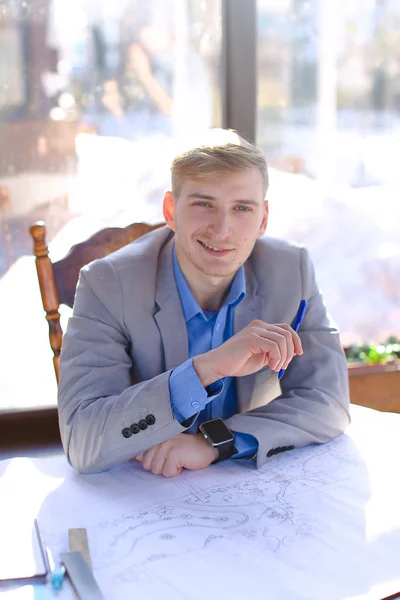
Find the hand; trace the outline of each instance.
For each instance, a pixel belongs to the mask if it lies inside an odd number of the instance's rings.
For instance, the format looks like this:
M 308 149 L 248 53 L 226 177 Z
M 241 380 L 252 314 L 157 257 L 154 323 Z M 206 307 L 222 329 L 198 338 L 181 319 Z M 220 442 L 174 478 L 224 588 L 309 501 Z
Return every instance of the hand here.
M 164 115 L 169 116 L 172 114 L 172 99 L 169 94 L 156 79 L 153 74 L 149 57 L 139 44 L 130 44 L 128 55 L 128 64 L 135 72 L 138 79 L 152 100 L 157 109 Z
M 154 475 L 163 475 L 166 477 L 173 477 L 179 475 L 183 468 L 192 469 L 202 469 L 210 465 L 218 456 L 218 451 L 211 446 L 204 438 L 202 434 L 178 434 L 178 435 L 157 445 L 150 449 L 136 456 L 135 459 L 141 463 L 144 469 L 151 471 Z
M 303 353 L 300 337 L 288 324 L 268 324 L 260 320 L 254 320 L 243 329 L 217 348 L 206 353 L 196 356 L 193 360 L 193 365 L 204 387 L 225 376 L 239 377 L 255 373 L 267 365 L 274 371 L 287 368 L 294 355 L 298 355 Z
M 145 52 L 139 44 L 132 44 L 129 48 L 129 52 L 128 56 L 129 66 L 135 71 L 139 78 L 146 77 L 151 74 L 151 67 L 149 58 Z

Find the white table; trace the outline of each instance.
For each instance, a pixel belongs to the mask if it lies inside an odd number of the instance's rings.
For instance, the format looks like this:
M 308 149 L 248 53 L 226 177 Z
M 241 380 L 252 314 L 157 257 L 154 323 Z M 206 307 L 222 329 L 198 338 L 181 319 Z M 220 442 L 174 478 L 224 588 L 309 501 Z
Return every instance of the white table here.
M 70 468 L 63 457 L 41 458 L 17 458 L 0 463 L 0 497 L 3 511 L 17 512 L 32 520 L 37 517 L 43 538 L 56 555 L 68 548 L 67 530 L 71 527 L 86 527 L 95 576 L 106 598 L 114 600 L 138 597 L 148 600 L 197 600 L 205 597 L 261 600 L 378 600 L 400 590 L 400 416 L 352 406 L 353 423 L 347 433 L 330 443 L 296 450 L 281 455 L 258 471 L 246 461 L 228 461 L 197 472 L 187 471 L 171 481 L 148 473 L 136 462 L 127 463 L 102 474 L 80 475 Z M 19 599 L 53 597 L 45 586 L 27 587 L 0 595 L 8 599 Z M 74 597 L 67 580 L 58 599 L 65 600 Z

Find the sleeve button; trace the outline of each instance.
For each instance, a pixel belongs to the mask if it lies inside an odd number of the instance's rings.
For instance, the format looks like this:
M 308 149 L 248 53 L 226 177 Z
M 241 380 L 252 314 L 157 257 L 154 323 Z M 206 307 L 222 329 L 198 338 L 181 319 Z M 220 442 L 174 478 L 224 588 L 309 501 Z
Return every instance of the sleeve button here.
M 152 425 L 154 424 L 156 420 L 154 416 L 155 415 L 150 414 L 146 416 L 145 420 L 148 425 Z
M 139 428 L 142 430 L 144 430 L 148 428 L 148 425 L 144 419 L 141 419 L 138 423 Z
M 137 423 L 133 423 L 130 428 L 130 430 L 132 434 L 136 434 L 139 433 L 140 429 L 139 425 Z
M 122 430 L 122 435 L 126 438 L 127 438 L 131 437 L 132 433 L 130 428 L 127 427 Z

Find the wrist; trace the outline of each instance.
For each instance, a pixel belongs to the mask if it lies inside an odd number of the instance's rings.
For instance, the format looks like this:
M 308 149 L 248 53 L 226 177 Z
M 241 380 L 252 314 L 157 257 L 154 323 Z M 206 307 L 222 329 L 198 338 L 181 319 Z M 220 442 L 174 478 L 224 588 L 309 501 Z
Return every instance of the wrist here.
M 219 462 L 227 459 L 238 452 L 235 446 L 235 438 L 233 433 L 222 419 L 216 418 L 200 423 L 199 427 L 199 431 L 204 437 L 207 443 L 216 451 L 217 455 L 213 462 Z
M 202 444 L 208 457 L 209 461 L 210 464 L 217 460 L 219 457 L 219 451 L 209 443 L 207 441 L 202 433 L 198 433 L 196 434 L 201 440 Z
M 194 357 L 193 362 L 193 366 L 202 385 L 205 388 L 221 378 L 221 376 L 215 373 L 212 367 L 212 361 L 210 356 L 212 351 Z

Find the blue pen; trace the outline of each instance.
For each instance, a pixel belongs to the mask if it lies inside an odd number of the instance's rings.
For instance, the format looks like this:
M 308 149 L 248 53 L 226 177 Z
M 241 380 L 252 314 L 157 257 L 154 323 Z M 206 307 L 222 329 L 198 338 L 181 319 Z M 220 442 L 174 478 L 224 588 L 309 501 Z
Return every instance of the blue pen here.
M 307 306 L 307 302 L 304 298 L 300 302 L 298 310 L 292 327 L 295 332 L 297 332 L 301 323 L 302 323 L 306 310 Z M 278 379 L 279 381 L 282 377 L 285 371 L 285 369 L 281 369 L 278 374 Z
M 64 580 L 65 572 L 65 568 L 62 564 L 60 567 L 56 567 L 52 553 L 49 547 L 50 546 L 46 546 L 46 553 L 48 561 L 50 573 L 49 574 L 49 579 L 52 586 L 55 591 L 59 591 L 61 588 Z

